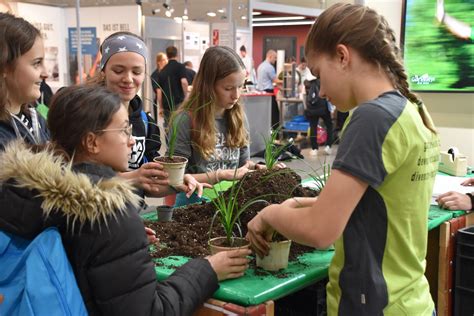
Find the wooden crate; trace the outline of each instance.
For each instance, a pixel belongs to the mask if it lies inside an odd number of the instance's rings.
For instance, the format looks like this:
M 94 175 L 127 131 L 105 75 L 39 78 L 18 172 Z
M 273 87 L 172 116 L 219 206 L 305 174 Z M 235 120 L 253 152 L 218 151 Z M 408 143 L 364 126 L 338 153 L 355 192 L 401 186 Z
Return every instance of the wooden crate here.
M 438 281 L 437 310 L 438 316 L 449 316 L 453 315 L 454 269 L 455 252 L 456 246 L 455 238 L 458 230 L 467 226 L 474 225 L 474 213 L 467 214 L 469 215 L 454 218 L 449 221 L 444 223 L 440 226 L 439 241 Z
M 274 301 L 268 301 L 264 303 L 258 305 L 245 307 L 234 304 L 214 299 L 209 299 L 201 308 L 194 313 L 194 316 L 213 316 L 236 315 L 261 316 L 274 316 Z

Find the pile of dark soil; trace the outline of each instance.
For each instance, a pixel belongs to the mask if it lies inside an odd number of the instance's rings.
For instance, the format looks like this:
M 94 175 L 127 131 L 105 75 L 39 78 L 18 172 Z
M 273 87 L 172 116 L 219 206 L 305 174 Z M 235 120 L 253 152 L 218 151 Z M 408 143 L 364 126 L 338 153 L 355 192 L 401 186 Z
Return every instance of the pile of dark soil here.
M 172 222 L 154 222 L 146 221 L 145 225 L 155 230 L 160 241 L 159 246 L 150 254 L 155 258 L 161 258 L 171 256 L 201 257 L 209 255 L 209 251 L 207 243 L 210 237 L 225 236 L 224 232 L 217 219 L 214 223 L 211 233 L 210 230 L 212 219 L 216 211 L 213 203 L 203 203 L 175 209 Z M 276 171 L 260 170 L 249 173 L 243 178 L 236 202 L 240 205 L 258 197 L 270 203 L 280 203 L 290 197 L 313 197 L 318 194 L 313 190 L 301 187 L 301 179 L 292 169 L 284 169 Z M 267 203 L 262 202 L 251 205 L 240 217 L 240 228 L 244 237 L 247 232 L 247 224 Z M 297 244 L 293 242 L 290 253 L 290 262 L 302 253 L 314 250 L 313 248 Z M 239 235 L 238 228 L 234 234 Z M 229 190 L 223 194 L 229 195 Z

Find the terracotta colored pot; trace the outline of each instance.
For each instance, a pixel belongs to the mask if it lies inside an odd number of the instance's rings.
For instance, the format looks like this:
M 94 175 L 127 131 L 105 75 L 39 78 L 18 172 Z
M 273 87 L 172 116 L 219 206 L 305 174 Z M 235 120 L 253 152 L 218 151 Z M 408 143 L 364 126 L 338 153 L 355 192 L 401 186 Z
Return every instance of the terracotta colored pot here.
M 249 248 L 250 244 L 246 239 L 238 237 L 234 237 L 232 238 L 234 242 L 234 246 L 230 246 L 224 245 L 228 242 L 226 237 L 217 237 L 209 240 L 208 242 L 210 249 L 211 254 L 213 255 L 217 253 L 222 251 L 226 251 L 238 249 Z

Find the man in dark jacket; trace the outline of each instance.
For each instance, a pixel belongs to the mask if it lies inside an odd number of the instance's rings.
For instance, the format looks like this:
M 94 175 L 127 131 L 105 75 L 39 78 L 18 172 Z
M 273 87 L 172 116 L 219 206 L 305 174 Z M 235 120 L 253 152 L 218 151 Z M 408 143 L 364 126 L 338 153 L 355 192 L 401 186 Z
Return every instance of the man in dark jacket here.
M 162 89 L 157 91 L 157 96 L 158 104 L 162 106 L 165 123 L 169 122 L 170 113 L 178 108 L 180 104 L 184 101 L 187 95 L 188 86 L 188 82 L 186 78 L 186 73 L 185 66 L 178 62 L 178 52 L 177 47 L 171 46 L 166 48 L 166 54 L 168 58 L 168 64 L 160 71 L 158 83 L 161 88 Z

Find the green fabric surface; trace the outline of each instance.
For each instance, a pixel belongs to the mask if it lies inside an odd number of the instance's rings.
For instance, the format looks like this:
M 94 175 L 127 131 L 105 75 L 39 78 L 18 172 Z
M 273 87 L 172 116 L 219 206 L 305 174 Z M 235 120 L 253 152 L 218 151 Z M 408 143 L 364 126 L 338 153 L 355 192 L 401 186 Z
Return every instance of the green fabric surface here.
M 214 293 L 213 297 L 220 300 L 246 306 L 257 305 L 269 300 L 275 300 L 295 292 L 326 277 L 328 272 L 328 268 L 334 254 L 333 249 L 320 251 L 316 250 L 312 252 L 304 254 L 295 262 L 290 262 L 288 268 L 279 272 L 280 278 L 270 274 L 264 275 L 255 275 L 255 269 L 251 268 L 247 270 L 244 276 L 240 278 L 232 280 L 228 280 L 220 282 L 220 288 Z M 169 257 L 154 260 L 158 264 L 155 268 L 158 281 L 164 280 L 172 274 L 176 268 L 187 262 L 189 258 L 178 256 L 169 256 Z M 467 212 L 461 211 L 448 211 L 432 205 L 429 211 L 428 230 L 432 230 L 446 221 L 465 214 Z M 142 218 L 146 220 L 157 220 L 156 212 L 150 212 L 142 215 Z M 210 200 L 216 196 L 212 189 L 206 189 L 203 195 Z M 224 186 L 229 187 L 233 183 L 226 180 Z M 304 179 L 302 184 L 308 184 L 312 179 Z M 265 271 L 259 269 L 260 274 L 265 274 Z M 285 273 L 286 277 L 281 277 Z
M 316 250 L 312 252 L 304 254 L 295 262 L 290 262 L 288 268 L 280 271 L 274 276 L 258 268 L 259 275 L 255 275 L 255 269 L 249 268 L 243 277 L 237 279 L 227 280 L 220 282 L 220 288 L 214 293 L 213 297 L 220 300 L 246 306 L 257 305 L 265 302 L 269 300 L 274 300 L 286 296 L 322 279 L 327 277 L 327 273 L 330 262 L 333 256 L 333 250 L 321 251 Z M 177 256 L 171 256 L 166 258 L 156 260 L 158 265 L 155 269 L 158 281 L 165 280 L 169 275 L 173 273 L 175 268 L 180 266 L 190 259 Z

